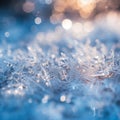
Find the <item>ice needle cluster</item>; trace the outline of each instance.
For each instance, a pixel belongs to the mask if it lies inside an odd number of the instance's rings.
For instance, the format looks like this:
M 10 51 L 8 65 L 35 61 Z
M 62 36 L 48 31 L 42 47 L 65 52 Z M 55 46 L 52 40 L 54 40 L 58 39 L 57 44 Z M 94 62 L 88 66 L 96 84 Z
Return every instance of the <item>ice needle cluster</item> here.
M 95 41 L 94 45 L 92 45 L 92 41 L 88 40 L 84 41 L 74 40 L 67 40 L 51 41 L 43 40 L 41 42 L 41 36 L 40 39 L 36 39 L 25 45 L 19 48 L 15 49 L 11 46 L 8 46 L 6 50 L 1 47 L 0 52 L 0 100 L 0 113 L 1 119 L 7 120 L 12 119 L 20 120 L 18 119 L 50 120 L 99 120 L 97 119 L 106 120 L 120 120 L 120 87 L 119 89 L 120 81 L 120 54 L 113 49 L 109 50 L 106 45 L 98 40 Z M 21 116 L 20 118 L 17 116 Z

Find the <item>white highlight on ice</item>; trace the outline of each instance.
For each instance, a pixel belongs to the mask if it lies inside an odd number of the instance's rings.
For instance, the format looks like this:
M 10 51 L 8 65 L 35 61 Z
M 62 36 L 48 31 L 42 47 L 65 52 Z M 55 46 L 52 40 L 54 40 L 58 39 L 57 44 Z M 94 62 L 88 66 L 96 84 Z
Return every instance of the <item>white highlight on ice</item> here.
M 7 36 L 7 39 L 10 35 L 10 33 L 9 32 L 5 32 L 4 34 L 6 38 Z
M 42 99 L 42 103 L 47 103 L 49 98 L 49 95 L 45 95 Z
M 52 2 L 52 0 L 45 0 L 46 5 L 47 4 L 51 4 Z
M 62 102 L 65 102 L 66 100 L 66 96 L 64 95 L 63 94 L 60 98 L 61 103 Z
M 64 19 L 62 22 L 62 27 L 67 30 L 69 30 L 72 26 L 72 21 L 69 19 Z
M 36 17 L 34 20 L 35 24 L 39 25 L 42 21 L 40 17 Z

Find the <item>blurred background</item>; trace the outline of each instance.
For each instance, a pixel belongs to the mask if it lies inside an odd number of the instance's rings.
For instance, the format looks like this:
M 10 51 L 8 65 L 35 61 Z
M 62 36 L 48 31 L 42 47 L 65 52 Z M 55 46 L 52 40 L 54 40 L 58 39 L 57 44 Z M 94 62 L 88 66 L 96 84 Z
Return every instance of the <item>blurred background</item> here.
M 111 31 L 113 30 L 112 34 L 120 33 L 119 32 L 118 28 L 119 29 L 120 25 L 119 20 L 120 22 L 120 1 L 118 0 L 86 0 L 1 0 L 0 5 L 0 41 L 3 42 L 5 41 L 10 43 L 24 41 L 29 41 L 33 39 L 37 34 L 37 38 L 39 37 L 38 33 L 49 31 L 55 31 L 57 27 L 57 26 L 61 27 L 67 31 L 69 30 L 69 33 L 72 34 L 75 39 L 82 39 L 89 34 L 90 34 L 91 39 L 97 39 L 96 35 L 98 35 L 101 40 L 107 38 L 105 37 L 111 36 Z M 107 33 L 104 35 L 99 31 L 103 31 Z M 106 31 L 104 30 L 108 28 L 110 32 Z M 110 37 L 106 39 L 111 39 L 111 37 Z M 118 38 L 116 38 L 115 40 L 116 42 Z M 94 34 L 91 33 L 94 32 Z

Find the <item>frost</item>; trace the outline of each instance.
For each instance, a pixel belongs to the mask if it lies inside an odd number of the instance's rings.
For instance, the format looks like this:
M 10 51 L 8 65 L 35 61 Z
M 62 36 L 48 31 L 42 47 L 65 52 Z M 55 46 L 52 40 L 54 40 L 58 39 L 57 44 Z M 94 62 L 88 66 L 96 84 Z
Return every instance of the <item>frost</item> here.
M 110 39 L 104 40 L 100 39 L 97 30 L 96 26 L 91 22 L 92 27 L 96 30 L 92 33 L 86 37 L 83 33 L 86 31 L 78 30 L 77 28 L 87 26 L 80 23 L 76 23 L 73 22 L 71 27 L 68 31 L 64 29 L 58 25 L 55 30 L 51 30 L 47 32 L 40 32 L 36 33 L 35 37 L 27 43 L 24 41 L 20 41 L 18 45 L 7 43 L 2 43 L 0 46 L 0 120 L 11 120 L 15 119 L 17 120 L 21 119 L 30 120 L 30 119 L 35 120 L 96 120 L 120 120 L 120 87 L 119 89 L 120 81 L 120 52 L 119 48 L 120 42 L 115 42 L 113 37 L 111 38 L 104 34 L 104 37 L 108 37 Z M 99 39 L 91 38 L 92 34 Z M 82 38 L 80 34 L 83 34 Z
M 12 50 L 12 46 L 7 49 L 1 48 L 0 57 L 1 55 L 0 64 L 0 94 L 1 98 L 0 109 L 1 118 L 6 120 L 13 119 L 12 114 L 14 117 L 14 119 L 22 119 L 16 116 L 20 116 L 24 119 L 39 119 L 39 115 L 43 120 L 50 119 L 54 120 L 69 119 L 82 119 L 86 120 L 91 119 L 107 119 L 112 120 L 108 117 L 114 116 L 113 120 L 114 119 L 118 120 L 120 111 L 118 106 L 119 106 L 120 97 L 119 95 L 120 91 L 119 87 L 120 71 L 120 57 L 119 52 L 116 52 L 113 48 L 110 52 L 108 47 L 103 43 L 98 40 L 96 40 L 95 46 L 90 44 L 94 41 L 87 40 L 84 42 L 77 40 L 65 40 L 67 41 L 60 40 L 56 41 L 52 40 L 50 45 L 48 42 L 45 37 L 46 43 L 41 43 L 43 42 L 37 39 L 30 42 L 25 48 L 16 49 Z M 116 109 L 116 112 L 113 112 L 108 109 L 109 106 L 112 109 Z M 110 115 L 104 116 L 106 112 Z M 85 115 L 88 114 L 88 116 Z

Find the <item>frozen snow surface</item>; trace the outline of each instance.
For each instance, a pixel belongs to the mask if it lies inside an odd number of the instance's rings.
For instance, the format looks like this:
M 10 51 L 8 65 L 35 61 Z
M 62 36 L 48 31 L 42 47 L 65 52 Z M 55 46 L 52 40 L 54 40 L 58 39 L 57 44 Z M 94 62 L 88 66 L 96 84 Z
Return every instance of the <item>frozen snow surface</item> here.
M 76 31 L 64 30 L 61 26 L 57 26 L 56 30 L 52 30 L 47 32 L 37 32 L 31 40 L 25 41 L 20 41 L 19 44 L 15 43 L 9 43 L 9 40 L 3 41 L 0 46 L 0 120 L 120 120 L 120 51 L 120 38 L 117 28 L 113 28 L 113 31 L 107 29 L 97 28 L 86 37 L 80 37 L 76 35 L 82 35 L 84 34 Z M 8 40 L 10 34 L 6 32 L 5 34 Z M 100 36 L 104 36 L 105 39 L 100 38 Z M 106 35 L 106 31 L 110 33 Z M 75 32 L 75 35 L 71 34 Z M 103 35 L 99 34 L 103 33 Z

